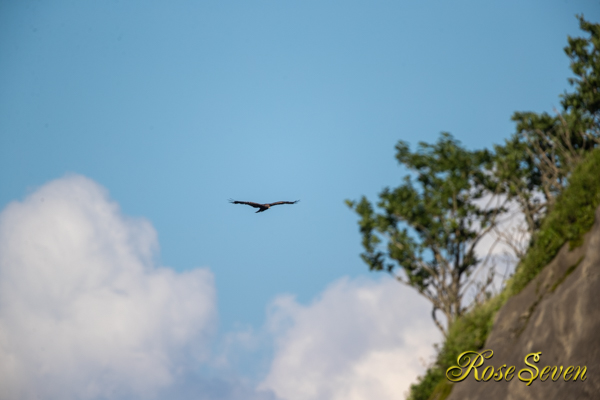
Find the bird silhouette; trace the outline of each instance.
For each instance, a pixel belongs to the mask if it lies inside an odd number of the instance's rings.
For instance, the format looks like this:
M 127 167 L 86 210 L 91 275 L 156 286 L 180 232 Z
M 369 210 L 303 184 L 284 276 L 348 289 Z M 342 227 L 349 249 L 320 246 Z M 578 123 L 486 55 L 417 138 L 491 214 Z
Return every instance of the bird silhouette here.
M 259 210 L 255 213 L 263 212 L 267 210 L 272 206 L 284 204 L 295 204 L 299 202 L 301 200 L 291 201 L 280 201 L 272 203 L 268 203 L 264 204 L 252 202 L 238 201 L 234 201 L 236 200 L 229 199 L 229 202 L 233 204 L 243 204 L 248 205 L 255 208 L 259 208 Z

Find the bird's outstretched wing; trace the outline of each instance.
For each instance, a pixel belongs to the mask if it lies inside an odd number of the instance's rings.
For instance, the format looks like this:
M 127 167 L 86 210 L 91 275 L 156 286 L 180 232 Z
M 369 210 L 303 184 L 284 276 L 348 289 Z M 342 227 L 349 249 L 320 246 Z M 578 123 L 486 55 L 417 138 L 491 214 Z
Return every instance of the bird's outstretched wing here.
M 294 201 L 282 201 L 271 203 L 266 204 L 266 205 L 271 206 L 283 204 L 295 204 L 299 202 L 301 200 L 298 200 Z
M 259 203 L 251 202 L 239 201 L 235 201 L 231 199 L 229 199 L 229 202 L 233 204 L 243 204 L 248 205 L 255 208 L 263 208 L 266 206 L 264 205 Z
M 294 202 L 286 201 L 282 201 L 271 203 L 263 204 L 251 202 L 239 201 L 235 201 L 231 199 L 230 198 L 230 203 L 237 204 L 241 204 L 250 205 L 250 206 L 255 208 L 259 208 L 259 209 L 256 213 L 264 212 L 264 211 L 268 210 L 271 206 L 283 204 L 294 204 L 298 202 L 300 200 L 292 201 Z

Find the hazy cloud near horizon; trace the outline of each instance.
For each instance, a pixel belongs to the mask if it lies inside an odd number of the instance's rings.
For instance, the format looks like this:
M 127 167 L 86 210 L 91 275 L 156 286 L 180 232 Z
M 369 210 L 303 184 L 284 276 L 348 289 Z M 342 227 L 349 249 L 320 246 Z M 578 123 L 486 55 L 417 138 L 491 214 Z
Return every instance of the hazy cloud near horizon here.
M 273 390 L 280 398 L 288 400 L 323 400 L 398 399 L 425 369 L 423 364 L 429 363 L 434 352 L 432 344 L 440 341 L 441 335 L 428 316 L 431 310 L 429 303 L 415 291 L 402 286 L 392 279 L 387 277 L 380 280 L 342 278 L 330 285 L 312 304 L 305 306 L 298 304 L 292 296 L 281 296 L 274 300 L 270 307 L 268 326 L 275 335 L 276 349 L 270 371 L 260 387 Z

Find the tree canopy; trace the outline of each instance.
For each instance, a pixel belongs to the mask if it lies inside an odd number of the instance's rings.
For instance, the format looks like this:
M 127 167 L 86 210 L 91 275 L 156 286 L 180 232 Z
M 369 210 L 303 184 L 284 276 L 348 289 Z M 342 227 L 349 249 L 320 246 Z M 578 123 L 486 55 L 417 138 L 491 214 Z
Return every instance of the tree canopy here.
M 575 77 L 567 79 L 575 90 L 571 93 L 563 93 L 561 102 L 562 108 L 553 113 L 515 112 L 512 117 L 516 124 L 516 133 L 502 145 L 495 146 L 494 164 L 491 168 L 496 176 L 503 193 L 518 203 L 520 208 L 526 219 L 526 229 L 531 236 L 538 228 L 542 219 L 553 205 L 558 194 L 562 192 L 567 184 L 570 174 L 588 152 L 600 144 L 600 24 L 593 24 L 578 16 L 581 30 L 590 34 L 589 38 L 568 38 L 569 45 L 563 49 L 571 61 L 570 67 Z
M 379 195 L 379 201 L 375 206 L 364 196 L 358 201 L 345 201 L 360 217 L 359 224 L 364 250 L 361 256 L 371 270 L 388 272 L 401 282 L 416 289 L 432 303 L 432 316 L 437 326 L 445 334 L 470 305 L 464 302 L 466 291 L 475 286 L 475 299 L 484 294 L 493 277 L 493 268 L 485 278 L 475 279 L 476 272 L 485 263 L 475 252 L 476 247 L 487 234 L 498 227 L 498 217 L 507 211 L 506 203 L 511 202 L 517 205 L 524 218 L 520 233 L 505 233 L 498 235 L 521 260 L 528 247 L 521 244 L 523 237 L 533 238 L 542 221 L 568 183 L 571 173 L 590 151 L 600 145 L 600 24 L 591 23 L 578 16 L 581 28 L 590 38 L 569 38 L 565 52 L 570 59 L 574 77 L 568 79 L 575 91 L 561 95 L 561 109 L 553 113 L 515 112 L 512 117 L 516 124 L 516 132 L 502 145 L 494 145 L 494 151 L 466 149 L 448 133 L 443 133 L 435 144 L 420 143 L 414 153 L 406 142 L 400 141 L 396 146 L 396 159 L 411 172 L 398 187 L 384 189 Z M 443 325 L 436 315 L 440 310 L 448 323 Z
M 445 334 L 447 330 L 435 314 L 438 310 L 442 312 L 449 326 L 464 312 L 463 299 L 466 291 L 475 281 L 472 274 L 480 261 L 475 252 L 476 246 L 492 227 L 496 216 L 501 208 L 483 207 L 479 204 L 493 182 L 483 168 L 492 159 L 488 151 L 468 151 L 448 133 L 443 133 L 436 144 L 420 143 L 417 152 L 411 152 L 407 143 L 400 141 L 396 147 L 398 161 L 415 173 L 405 177 L 403 183 L 394 189 L 386 188 L 380 193 L 378 206 L 382 212 L 376 212 L 372 204 L 364 197 L 358 202 L 346 201 L 361 217 L 359 223 L 365 251 L 361 256 L 372 270 L 388 272 L 401 282 L 413 287 L 433 303 L 432 316 L 439 329 Z M 387 247 L 382 247 L 383 240 L 387 240 Z

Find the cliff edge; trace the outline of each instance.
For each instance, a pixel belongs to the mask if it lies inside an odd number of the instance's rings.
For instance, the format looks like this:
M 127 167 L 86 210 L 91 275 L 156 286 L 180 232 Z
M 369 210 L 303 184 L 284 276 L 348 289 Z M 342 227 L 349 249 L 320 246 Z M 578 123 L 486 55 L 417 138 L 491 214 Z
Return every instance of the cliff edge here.
M 509 382 L 490 380 L 486 382 L 475 380 L 473 370 L 464 381 L 454 383 L 448 400 L 545 399 L 600 399 L 600 207 L 595 212 L 595 222 L 591 230 L 586 234 L 582 245 L 571 250 L 568 243 L 564 245 L 553 260 L 518 294 L 510 298 L 496 314 L 493 328 L 483 349 L 493 349 L 493 357 L 487 360 L 478 368 L 480 380 L 484 368 L 492 364 L 495 371 L 504 364 L 508 365 L 502 370 L 505 375 L 507 367 L 515 366 L 514 378 Z M 562 375 L 554 382 L 551 375 L 543 382 L 539 375 L 529 386 L 518 378 L 519 371 L 526 368 L 536 371 L 525 363 L 524 359 L 528 354 L 542 352 L 537 363 L 531 357 L 527 360 L 541 371 L 546 366 L 564 367 Z M 585 380 L 581 382 L 581 375 L 575 380 L 564 381 L 564 373 L 568 366 L 586 366 Z M 522 373 L 523 378 L 530 378 L 529 373 Z

